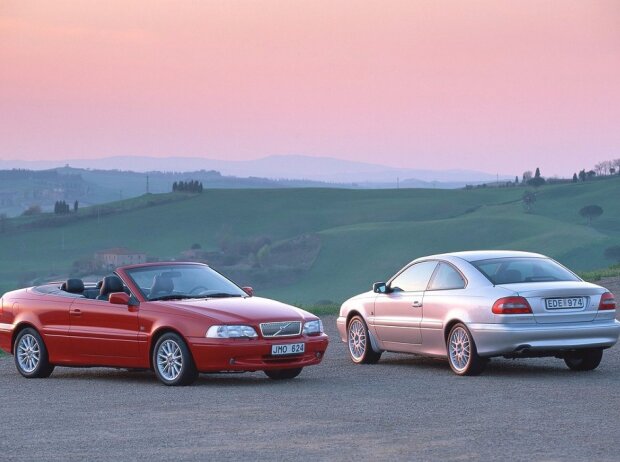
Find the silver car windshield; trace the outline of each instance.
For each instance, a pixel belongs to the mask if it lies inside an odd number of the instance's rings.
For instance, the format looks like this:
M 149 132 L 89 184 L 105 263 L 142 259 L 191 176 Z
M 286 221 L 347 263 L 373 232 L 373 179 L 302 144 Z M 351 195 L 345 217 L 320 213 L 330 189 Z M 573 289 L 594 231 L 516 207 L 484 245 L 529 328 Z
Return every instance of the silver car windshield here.
M 199 265 L 160 265 L 130 269 L 126 271 L 129 276 L 139 288 L 145 298 L 151 301 L 196 298 L 211 298 L 240 297 L 248 295 L 235 284 L 217 272 L 207 266 Z
M 471 262 L 492 284 L 496 285 L 522 283 L 529 283 L 559 281 L 579 281 L 580 279 L 571 272 L 551 259 L 530 257 L 508 257 L 475 261 Z

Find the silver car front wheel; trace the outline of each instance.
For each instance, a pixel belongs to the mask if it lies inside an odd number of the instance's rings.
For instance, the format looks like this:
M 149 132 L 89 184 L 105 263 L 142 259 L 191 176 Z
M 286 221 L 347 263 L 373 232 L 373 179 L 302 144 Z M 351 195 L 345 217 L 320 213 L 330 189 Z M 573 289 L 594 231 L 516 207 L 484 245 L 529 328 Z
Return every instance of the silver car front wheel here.
M 478 375 L 483 371 L 487 364 L 488 360 L 478 355 L 475 343 L 469 331 L 464 324 L 458 323 L 452 327 L 448 335 L 447 342 L 447 350 L 449 363 L 452 370 L 458 375 Z
M 373 364 L 379 361 L 382 352 L 375 352 L 371 345 L 367 326 L 364 320 L 361 316 L 354 316 L 349 322 L 347 328 L 347 340 L 350 356 L 353 362 L 359 364 L 363 363 L 368 364 Z

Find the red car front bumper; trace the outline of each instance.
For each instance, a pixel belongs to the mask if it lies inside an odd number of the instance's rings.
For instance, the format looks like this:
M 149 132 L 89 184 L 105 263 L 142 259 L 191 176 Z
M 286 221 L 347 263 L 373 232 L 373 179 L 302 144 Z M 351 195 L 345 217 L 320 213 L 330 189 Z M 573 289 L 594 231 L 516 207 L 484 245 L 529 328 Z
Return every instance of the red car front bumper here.
M 304 367 L 318 364 L 321 362 L 329 342 L 327 335 L 323 334 L 317 336 L 302 336 L 293 338 L 267 339 L 234 339 L 188 338 L 189 346 L 198 370 L 202 372 L 237 371 L 254 371 Z M 293 344 L 296 343 L 305 343 L 305 353 L 283 356 L 272 356 L 271 351 L 272 345 Z

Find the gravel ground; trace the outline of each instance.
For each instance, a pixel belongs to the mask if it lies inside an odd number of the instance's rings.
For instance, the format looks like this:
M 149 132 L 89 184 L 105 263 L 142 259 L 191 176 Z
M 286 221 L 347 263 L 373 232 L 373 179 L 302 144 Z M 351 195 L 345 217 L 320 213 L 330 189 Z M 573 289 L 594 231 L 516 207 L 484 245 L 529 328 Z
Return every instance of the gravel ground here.
M 96 369 L 57 369 L 48 380 L 25 380 L 16 372 L 11 357 L 0 357 L 0 412 L 4 423 L 0 443 L 0 457 L 3 461 L 28 459 L 45 460 L 267 460 L 528 460 L 620 460 L 620 451 L 616 443 L 620 413 L 620 346 L 606 352 L 600 368 L 590 373 L 571 373 L 560 359 L 493 360 L 484 375 L 470 379 L 452 375 L 446 362 L 386 353 L 378 365 L 355 366 L 348 360 L 344 345 L 337 340 L 334 317 L 323 317 L 332 341 L 323 365 L 306 369 L 299 378 L 286 383 L 270 381 L 261 373 L 234 375 L 203 375 L 193 387 L 169 388 L 159 384 L 152 373 Z

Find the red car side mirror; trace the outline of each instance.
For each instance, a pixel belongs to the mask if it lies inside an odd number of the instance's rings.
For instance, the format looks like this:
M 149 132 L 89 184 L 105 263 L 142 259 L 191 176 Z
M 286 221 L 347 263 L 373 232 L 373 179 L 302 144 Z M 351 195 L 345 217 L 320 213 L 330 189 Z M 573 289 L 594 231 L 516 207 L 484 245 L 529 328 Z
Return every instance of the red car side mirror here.
M 117 292 L 115 293 L 111 293 L 109 296 L 109 301 L 111 304 L 124 305 L 128 306 L 130 302 L 130 298 L 128 294 L 124 292 Z
M 253 296 L 254 292 L 253 288 L 251 287 L 242 287 L 242 290 L 249 296 Z

